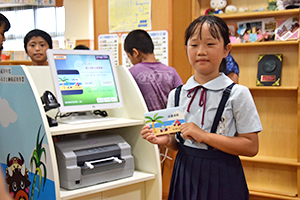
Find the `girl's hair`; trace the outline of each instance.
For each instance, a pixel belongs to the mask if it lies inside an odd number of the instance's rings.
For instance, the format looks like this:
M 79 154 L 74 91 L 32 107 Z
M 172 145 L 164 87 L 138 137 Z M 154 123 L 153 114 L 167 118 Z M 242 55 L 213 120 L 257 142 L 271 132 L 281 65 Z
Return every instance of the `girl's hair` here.
M 5 27 L 4 32 L 8 31 L 9 30 L 11 26 L 9 21 L 4 15 L 0 13 L 0 25 L 1 27 L 3 23 L 5 23 Z
M 154 45 L 152 40 L 149 34 L 145 31 L 140 29 L 136 29 L 136 30 L 131 31 L 127 36 L 124 41 L 124 50 L 130 54 L 131 56 L 133 53 L 133 48 L 134 48 L 140 51 L 145 54 L 152 54 L 154 50 Z
M 50 49 L 54 48 L 52 46 L 52 39 L 50 35 L 46 32 L 42 30 L 36 29 L 32 29 L 34 30 L 29 31 L 24 38 L 24 48 L 27 54 L 27 44 L 33 36 L 34 37 L 38 37 L 38 36 L 43 38 L 44 39 L 45 39 L 49 46 L 49 50 Z
M 213 38 L 218 39 L 220 42 L 222 37 L 224 44 L 224 48 L 230 43 L 229 34 L 229 30 L 227 24 L 220 18 L 216 16 L 212 15 L 203 15 L 193 21 L 188 27 L 185 32 L 185 44 L 187 47 L 187 43 L 191 36 L 193 36 L 199 29 L 199 35 L 201 40 L 202 36 L 202 29 L 204 22 L 205 24 L 206 22 L 209 27 L 209 31 Z M 226 72 L 226 60 L 224 57 L 220 65 L 219 71 L 224 72 Z

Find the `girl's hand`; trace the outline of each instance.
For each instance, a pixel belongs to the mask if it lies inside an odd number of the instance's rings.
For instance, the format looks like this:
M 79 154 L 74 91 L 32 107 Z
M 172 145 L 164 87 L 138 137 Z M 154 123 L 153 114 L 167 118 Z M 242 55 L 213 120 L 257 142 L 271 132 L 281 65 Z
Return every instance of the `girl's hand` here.
M 189 123 L 183 123 L 180 128 L 182 134 L 184 138 L 192 140 L 192 141 L 195 140 L 200 143 L 203 142 L 204 142 L 206 136 L 206 132 L 204 131 L 198 126 L 195 123 L 191 122 Z
M 140 133 L 142 135 L 143 139 L 145 139 L 149 141 L 151 143 L 160 145 L 164 145 L 168 143 L 170 139 L 171 136 L 169 134 L 161 135 L 157 136 L 154 134 L 152 128 L 151 130 L 149 125 L 145 125 L 142 129 Z
M 256 155 L 259 147 L 258 142 L 258 136 L 256 132 L 239 134 L 238 133 L 238 137 L 230 137 L 213 133 L 206 132 L 192 122 L 188 123 L 183 123 L 180 128 L 183 137 L 189 139 L 193 141 L 194 140 L 200 143 L 202 142 L 215 148 L 221 151 L 234 155 L 251 156 L 251 157 Z

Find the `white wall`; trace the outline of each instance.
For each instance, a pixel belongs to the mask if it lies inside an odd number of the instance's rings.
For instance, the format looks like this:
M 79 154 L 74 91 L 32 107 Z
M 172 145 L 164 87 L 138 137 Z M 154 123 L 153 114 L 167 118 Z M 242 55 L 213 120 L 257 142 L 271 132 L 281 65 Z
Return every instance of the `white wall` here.
M 64 0 L 63 2 L 65 9 L 65 37 L 67 38 L 74 37 L 78 40 L 81 40 L 94 39 L 93 13 L 93 0 Z

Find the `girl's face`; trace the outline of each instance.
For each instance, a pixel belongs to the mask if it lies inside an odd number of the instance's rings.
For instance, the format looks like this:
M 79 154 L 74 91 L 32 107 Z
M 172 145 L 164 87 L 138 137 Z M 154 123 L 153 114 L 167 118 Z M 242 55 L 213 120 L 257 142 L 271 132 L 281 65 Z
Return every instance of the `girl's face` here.
M 2 24 L 0 27 L 0 52 L 3 48 L 3 43 L 6 39 L 4 35 L 5 31 L 5 25 L 6 25 L 3 21 Z
M 231 49 L 231 44 L 228 44 L 224 49 L 224 41 L 220 35 L 220 41 L 212 36 L 209 31 L 209 26 L 204 22 L 202 29 L 201 40 L 200 38 L 199 31 L 197 31 L 188 39 L 187 46 L 187 52 L 189 61 L 195 70 L 195 80 L 201 84 L 203 84 L 219 76 L 219 67 L 222 59 L 226 57 Z
M 39 36 L 35 37 L 35 36 L 31 38 L 27 44 L 27 53 L 29 57 L 30 57 L 32 61 L 32 65 L 47 65 L 47 57 L 46 52 L 48 48 L 49 50 L 49 46 L 46 40 L 43 38 Z

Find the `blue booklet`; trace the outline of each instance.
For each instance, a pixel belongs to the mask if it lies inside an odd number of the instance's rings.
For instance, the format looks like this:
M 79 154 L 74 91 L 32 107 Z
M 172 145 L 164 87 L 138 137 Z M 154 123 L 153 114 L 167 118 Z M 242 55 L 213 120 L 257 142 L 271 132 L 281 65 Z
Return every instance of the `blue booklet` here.
M 170 108 L 159 110 L 148 112 L 144 114 L 145 116 L 145 123 L 150 126 L 153 130 L 154 134 L 159 135 L 179 132 L 181 124 L 185 122 L 184 117 L 184 113 L 182 107 L 173 107 L 171 108 Z

